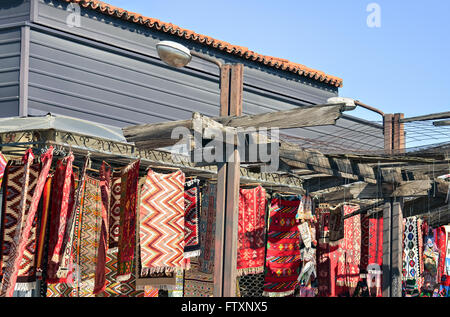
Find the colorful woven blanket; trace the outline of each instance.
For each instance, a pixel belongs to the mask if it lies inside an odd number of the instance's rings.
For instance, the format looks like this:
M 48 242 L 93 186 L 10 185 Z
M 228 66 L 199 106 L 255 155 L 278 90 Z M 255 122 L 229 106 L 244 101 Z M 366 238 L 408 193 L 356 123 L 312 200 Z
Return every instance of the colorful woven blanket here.
M 360 277 L 361 244 L 361 225 L 360 214 L 344 219 L 344 226 L 345 230 L 344 234 L 344 238 L 339 245 L 339 256 L 337 264 L 336 289 L 336 295 L 341 296 L 352 296 L 358 284 Z M 359 206 L 353 205 L 343 205 L 344 217 L 356 212 L 359 208 Z
M 205 273 L 213 273 L 214 265 L 214 252 L 215 230 L 216 208 L 217 185 L 212 183 L 207 183 L 203 186 L 202 193 L 202 207 L 200 219 L 200 237 L 201 253 L 198 259 L 199 263 L 199 271 Z
M 144 277 L 152 273 L 165 272 L 173 272 L 184 268 L 184 186 L 185 176 L 183 172 L 179 170 L 170 174 L 162 174 L 156 173 L 150 169 L 148 172 L 145 183 L 142 189 L 140 209 L 140 228 L 141 266 L 142 264 L 141 276 Z
M 238 231 L 237 276 L 262 273 L 264 271 L 265 239 L 265 215 L 267 203 L 266 192 L 263 187 L 259 186 L 252 189 L 245 189 L 241 188 L 239 194 L 239 208 Z
M 66 270 L 64 274 L 58 274 L 62 260 L 62 255 L 68 240 L 64 241 L 64 237 L 67 229 L 67 219 L 70 217 L 73 210 L 75 187 L 75 178 L 72 167 L 73 156 L 69 156 L 64 159 L 58 160 L 54 174 L 52 184 L 51 209 L 49 235 L 48 250 L 47 283 L 51 283 L 49 284 L 71 282 L 71 278 Z M 69 270 L 67 267 L 63 269 Z
M 201 202 L 200 197 L 200 181 L 197 179 L 193 179 L 195 180 L 190 181 L 185 184 L 184 193 L 185 214 L 184 219 L 184 232 L 185 238 L 184 257 L 187 258 L 195 257 L 200 255 L 199 219 L 200 217 L 200 207 Z
M 419 273 L 419 259 L 418 240 L 418 236 L 417 217 L 409 217 L 405 219 L 405 226 L 403 248 L 403 280 L 416 280 Z
M 266 261 L 265 282 L 263 296 L 277 297 L 288 296 L 293 294 L 298 283 L 297 279 L 299 274 L 300 258 L 300 247 L 299 232 L 295 218 L 300 201 L 296 200 L 289 201 L 278 198 L 274 198 L 271 202 L 270 209 L 270 214 Z
M 120 223 L 118 247 L 118 272 L 117 281 L 126 281 L 130 279 L 134 267 L 136 236 L 136 217 L 137 209 L 139 174 L 140 160 L 137 160 L 122 170 L 121 181 L 121 196 L 120 219 Z
M 5 170 L 4 181 L 4 190 L 2 212 L 2 223 L 0 237 L 0 276 L 3 280 L 7 268 L 11 269 L 13 265 L 12 262 L 17 255 L 17 250 L 19 242 L 17 231 L 24 227 L 37 183 L 41 167 L 39 161 L 35 160 L 26 167 L 27 163 L 20 161 L 9 161 Z M 16 282 L 17 289 L 26 291 L 34 286 L 36 278 L 35 261 L 36 221 L 33 221 L 23 254 Z M 24 182 L 26 174 L 26 182 Z

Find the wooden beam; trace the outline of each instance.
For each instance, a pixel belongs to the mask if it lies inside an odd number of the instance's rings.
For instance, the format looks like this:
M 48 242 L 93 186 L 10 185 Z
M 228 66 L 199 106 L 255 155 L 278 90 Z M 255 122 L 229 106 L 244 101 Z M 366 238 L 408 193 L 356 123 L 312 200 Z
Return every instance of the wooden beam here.
M 433 125 L 437 127 L 446 126 L 450 126 L 450 120 L 442 120 L 444 121 L 439 121 L 433 122 Z
M 441 113 L 430 114 L 426 115 L 413 117 L 408 118 L 404 118 L 399 121 L 402 123 L 404 123 L 418 121 L 424 121 L 441 119 L 445 119 L 450 118 L 450 112 L 443 112 Z
M 216 121 L 221 123 L 225 126 L 245 128 L 259 128 L 263 127 L 284 129 L 326 125 L 334 125 L 341 116 L 345 104 L 334 104 L 330 105 L 319 105 L 308 107 L 301 107 L 291 110 L 280 111 L 254 115 L 236 116 L 212 118 Z

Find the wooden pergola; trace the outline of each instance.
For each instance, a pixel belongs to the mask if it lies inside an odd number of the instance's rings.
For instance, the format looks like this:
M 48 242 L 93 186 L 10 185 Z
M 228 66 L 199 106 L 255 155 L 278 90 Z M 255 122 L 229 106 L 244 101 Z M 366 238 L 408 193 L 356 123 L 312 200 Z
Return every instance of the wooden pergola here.
M 347 154 L 329 154 L 301 148 L 295 144 L 278 140 L 280 166 L 277 174 L 299 179 L 303 188 L 295 193 L 306 192 L 323 202 L 338 203 L 343 201 L 360 203 L 361 208 L 358 212 L 383 212 L 384 228 L 383 237 L 383 296 L 401 297 L 402 220 L 403 210 L 414 210 L 411 215 L 419 215 L 425 213 L 419 208 L 424 201 L 433 200 L 433 208 L 441 212 L 449 192 L 449 182 L 437 177 L 448 173 L 449 156 L 441 153 L 416 152 L 413 156 L 404 152 L 404 136 L 392 137 L 403 130 L 398 121 L 404 116 L 392 115 L 385 126 L 391 134 L 387 138 L 386 153 L 377 155 Z M 134 126 L 123 129 L 127 142 L 133 142 L 140 150 L 153 150 L 178 143 L 180 139 L 171 139 L 172 129 L 181 126 L 201 136 L 200 142 L 191 144 L 191 150 L 202 149 L 210 134 L 207 130 L 238 133 L 237 127 L 273 128 L 277 126 L 281 129 L 334 124 L 346 109 L 345 104 L 329 104 L 243 117 L 235 106 L 225 115 L 211 119 L 194 112 L 192 120 Z M 242 183 L 241 164 L 245 165 L 256 173 L 263 175 L 261 162 L 240 162 L 238 136 L 232 141 L 234 162 L 198 163 L 196 165 L 217 165 L 217 201 L 215 255 L 214 296 L 235 296 L 238 209 L 239 189 Z M 256 133 L 255 137 L 258 143 L 270 144 L 275 141 Z M 195 122 L 202 122 L 200 131 Z M 428 210 L 428 214 L 433 214 L 433 210 Z

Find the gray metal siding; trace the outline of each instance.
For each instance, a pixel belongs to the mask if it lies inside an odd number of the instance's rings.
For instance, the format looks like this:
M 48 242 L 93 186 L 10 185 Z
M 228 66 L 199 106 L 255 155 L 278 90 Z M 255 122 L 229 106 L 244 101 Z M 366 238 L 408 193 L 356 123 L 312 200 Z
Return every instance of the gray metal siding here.
M 0 109 L 2 117 L 11 116 L 17 116 L 19 113 L 19 88 L 20 66 L 21 38 L 21 32 L 19 28 L 14 29 L 0 30 Z
M 0 0 L 0 25 L 6 25 L 29 20 L 30 10 L 30 0 Z
M 186 119 L 191 117 L 193 110 L 209 115 L 217 115 L 219 98 L 218 81 L 186 70 L 181 71 L 166 67 L 159 61 L 144 61 L 54 36 L 32 29 L 30 49 L 29 98 L 29 108 L 57 114 L 77 116 L 84 119 L 117 126 L 172 120 Z

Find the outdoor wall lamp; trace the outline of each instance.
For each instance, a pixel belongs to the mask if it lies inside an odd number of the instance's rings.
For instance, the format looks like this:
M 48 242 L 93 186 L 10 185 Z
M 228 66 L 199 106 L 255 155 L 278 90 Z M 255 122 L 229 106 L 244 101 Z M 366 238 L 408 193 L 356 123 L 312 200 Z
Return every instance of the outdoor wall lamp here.
M 215 64 L 220 68 L 222 67 L 222 63 L 216 59 L 189 49 L 181 44 L 171 41 L 160 41 L 156 46 L 157 52 L 161 60 L 170 66 L 178 68 L 181 68 L 187 65 L 191 60 L 193 55 L 197 57 Z

